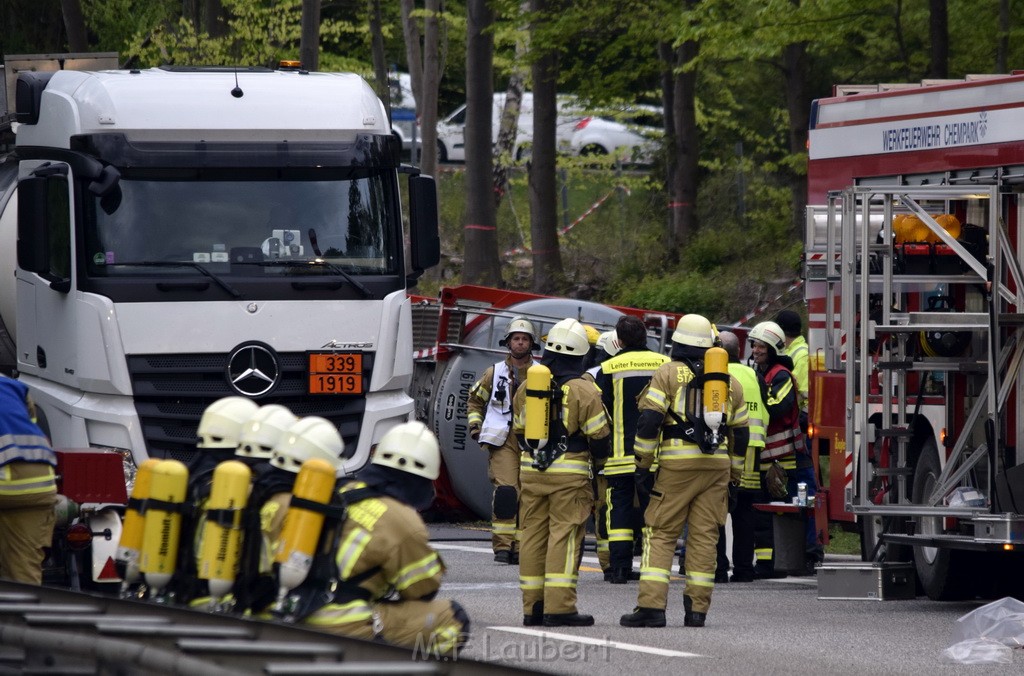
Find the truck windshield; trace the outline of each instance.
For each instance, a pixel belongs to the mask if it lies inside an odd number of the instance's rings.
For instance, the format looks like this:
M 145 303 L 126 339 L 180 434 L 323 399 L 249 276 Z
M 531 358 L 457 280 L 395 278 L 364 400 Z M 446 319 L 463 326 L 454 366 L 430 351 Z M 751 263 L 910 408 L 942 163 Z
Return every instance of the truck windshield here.
M 124 170 L 117 196 L 85 201 L 85 256 L 90 276 L 130 276 L 159 274 L 196 275 L 194 265 L 153 265 L 157 262 L 197 263 L 217 276 L 328 275 L 343 273 L 354 275 L 396 274 L 399 259 L 397 205 L 394 182 L 385 171 L 336 169 L 198 170 Z

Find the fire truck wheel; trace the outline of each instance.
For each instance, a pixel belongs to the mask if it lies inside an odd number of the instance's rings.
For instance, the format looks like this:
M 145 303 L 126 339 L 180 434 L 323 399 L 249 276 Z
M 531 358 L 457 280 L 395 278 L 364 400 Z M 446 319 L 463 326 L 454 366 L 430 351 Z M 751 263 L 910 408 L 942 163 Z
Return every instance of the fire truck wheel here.
M 931 600 L 959 600 L 973 596 L 974 590 L 972 583 L 970 552 L 945 548 L 914 546 L 914 556 L 917 575 L 922 588 Z M 915 468 L 912 496 L 914 505 L 921 505 L 926 502 L 936 484 L 941 471 L 936 444 L 931 439 L 922 450 Z M 943 533 L 943 519 L 939 517 L 920 517 L 917 533 L 927 535 L 938 535 Z

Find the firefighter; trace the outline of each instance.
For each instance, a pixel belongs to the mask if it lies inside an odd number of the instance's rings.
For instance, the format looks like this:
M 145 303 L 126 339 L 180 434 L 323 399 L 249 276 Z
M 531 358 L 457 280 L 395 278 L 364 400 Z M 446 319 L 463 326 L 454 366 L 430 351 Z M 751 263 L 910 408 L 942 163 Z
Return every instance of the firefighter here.
M 639 533 L 643 526 L 642 515 L 648 504 L 651 478 L 649 470 L 637 468 L 634 452 L 634 440 L 638 415 L 637 398 L 658 368 L 670 359 L 664 355 L 648 350 L 646 327 L 639 318 L 624 314 L 617 322 L 615 332 L 622 350 L 602 363 L 596 381 L 602 392 L 603 403 L 611 415 L 612 444 L 610 457 L 605 461 L 603 472 L 607 486 L 605 524 L 609 545 L 610 583 L 620 584 L 639 579 L 639 573 L 633 571 L 634 533 Z
M 758 375 L 754 370 L 740 361 L 740 341 L 733 332 L 722 331 L 719 335 L 723 347 L 729 355 L 728 372 L 741 384 L 749 418 L 749 439 L 738 489 L 735 493 L 735 504 L 731 509 L 733 538 L 732 559 L 733 569 L 732 582 L 752 582 L 754 578 L 754 560 L 763 558 L 766 546 L 769 559 L 771 555 L 771 544 L 758 541 L 755 536 L 755 522 L 760 518 L 767 519 L 770 527 L 770 515 L 754 509 L 753 504 L 769 500 L 762 492 L 759 468 L 761 451 L 764 447 L 765 427 L 763 418 L 765 410 Z M 725 557 L 725 538 L 720 531 L 718 556 L 720 563 Z M 716 572 L 716 583 L 720 579 Z
M 51 546 L 55 521 L 54 507 L 57 493 L 55 473 L 56 456 L 46 436 L 34 421 L 34 406 L 28 397 L 28 389 L 22 382 L 0 375 L 0 578 L 37 585 L 41 584 L 44 548 Z
M 507 347 L 509 353 L 507 357 L 488 368 L 470 390 L 468 402 L 468 418 L 470 434 L 488 454 L 488 476 L 494 488 L 492 500 L 492 546 L 495 562 L 509 564 L 518 564 L 517 537 L 517 521 L 520 484 L 519 451 L 515 438 L 510 432 L 512 424 L 512 400 L 521 383 L 525 382 L 527 369 L 533 364 L 532 351 L 538 347 L 536 330 L 531 322 L 522 316 L 510 320 L 500 345 Z
M 305 460 L 313 457 L 328 461 L 336 470 L 340 468 L 344 442 L 335 424 L 321 417 L 309 416 L 297 420 L 276 442 L 268 462 L 255 468 L 252 488 L 243 517 L 242 551 L 239 574 L 234 588 L 235 602 L 234 610 L 241 612 L 262 612 L 274 599 L 278 587 L 272 573 L 273 560 L 296 476 Z
M 534 397 L 549 397 L 548 442 L 532 453 L 526 443 L 526 429 L 534 424 L 525 416 L 527 388 L 522 388 L 516 395 L 514 429 L 524 449 L 521 466 L 522 494 L 520 509 L 521 539 L 520 584 L 523 598 L 524 626 L 591 626 L 594 622 L 593 616 L 577 613 L 576 591 L 585 527 L 594 505 L 591 458 L 607 458 L 610 429 L 599 390 L 591 380 L 583 378 L 586 357 L 590 349 L 587 333 L 576 319 L 564 319 L 553 326 L 547 335 L 541 363 L 551 375 L 551 394 L 531 392 Z
M 428 508 L 434 499 L 433 482 L 440 474 L 440 454 L 436 436 L 419 421 L 400 424 L 386 433 L 377 447 L 370 465 L 337 491 L 347 508 L 333 555 L 337 572 L 332 599 L 305 619 L 307 624 L 335 634 L 366 639 L 377 638 L 409 648 L 424 648 L 428 654 L 454 655 L 469 634 L 469 617 L 456 601 L 437 598 L 445 565 L 430 545 L 428 531 L 418 512 Z
M 688 529 L 685 559 L 684 626 L 704 627 L 714 585 L 718 528 L 726 522 L 729 480 L 737 481 L 748 441 L 748 414 L 740 382 L 726 373 L 705 374 L 705 358 L 715 339 L 711 323 L 701 315 L 691 314 L 681 317 L 672 336 L 671 360 L 658 368 L 640 401 L 634 449 L 639 467 L 648 467 L 657 451 L 660 464 L 646 513 L 638 604 L 633 613 L 621 616 L 620 625 L 630 627 L 664 627 L 671 566 L 678 538 L 685 525 Z M 703 388 L 727 386 L 729 395 L 724 396 L 724 415 L 718 430 L 713 429 L 711 416 L 702 415 L 701 384 Z M 741 460 L 734 464 L 729 454 Z
M 756 371 L 764 384 L 767 419 L 765 446 L 761 456 L 762 482 L 771 463 L 776 461 L 786 470 L 789 495 L 797 495 L 797 483 L 806 483 L 808 497 L 815 495 L 817 487 L 812 459 L 806 448 L 800 422 L 799 387 L 792 372 L 792 359 L 784 354 L 785 338 L 783 330 L 774 322 L 768 321 L 757 324 L 748 335 Z M 823 549 L 818 539 L 813 518 L 805 513 L 805 562 L 804 573 L 814 575 L 816 564 L 823 560 Z M 764 576 L 775 576 L 774 563 L 769 566 L 760 561 L 757 568 Z
M 203 514 L 206 502 L 209 497 L 214 470 L 220 463 L 233 457 L 244 425 L 260 407 L 251 400 L 241 396 L 231 396 L 216 400 L 204 410 L 197 428 L 198 441 L 196 445 L 197 452 L 188 464 L 187 508 L 183 515 L 181 528 L 182 536 L 175 573 L 169 586 L 177 602 L 199 606 L 210 603 L 206 587 L 197 577 L 198 567 L 197 557 L 202 549 L 202 538 L 205 520 Z

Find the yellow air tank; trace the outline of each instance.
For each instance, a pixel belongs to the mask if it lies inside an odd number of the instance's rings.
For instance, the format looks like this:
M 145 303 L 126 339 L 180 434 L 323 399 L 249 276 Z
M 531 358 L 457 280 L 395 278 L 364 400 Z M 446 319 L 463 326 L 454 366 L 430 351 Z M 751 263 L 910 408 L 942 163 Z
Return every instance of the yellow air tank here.
M 547 443 L 549 435 L 552 379 L 551 371 L 548 367 L 541 364 L 534 364 L 527 370 L 525 408 L 524 412 L 525 422 L 525 440 L 528 446 L 535 451 L 544 447 Z
M 198 577 L 207 580 L 211 598 L 218 599 L 229 592 L 236 577 L 240 552 L 241 526 L 241 515 L 247 501 L 251 482 L 251 471 L 245 463 L 235 460 L 229 460 L 219 463 L 214 471 L 210 496 L 206 505 L 207 516 L 204 524 L 198 560 Z
M 961 224 L 959 220 L 955 215 L 949 214 L 944 214 L 939 216 L 935 219 L 938 225 L 942 227 L 953 239 L 958 239 L 961 233 Z M 934 241 L 939 241 L 939 237 L 933 234 Z
M 151 493 L 152 471 L 161 461 L 155 458 L 149 458 L 138 467 L 129 502 L 126 508 L 116 559 L 119 568 L 123 567 L 122 577 L 125 583 L 132 584 L 139 580 L 139 560 L 142 544 L 145 519 L 144 505 Z
M 325 517 L 324 513 L 295 505 L 296 498 L 325 505 L 330 504 L 335 484 L 335 468 L 324 459 L 311 458 L 304 461 L 296 478 L 293 490 L 293 501 L 286 514 L 275 560 L 278 564 L 279 602 L 289 591 L 302 583 L 310 570 Z
M 184 464 L 175 460 L 161 460 L 152 471 L 150 502 L 146 512 L 139 570 L 155 594 L 159 594 L 170 581 L 175 570 L 181 527 L 181 506 L 186 496 L 188 477 L 188 470 Z
M 703 390 L 704 420 L 712 432 L 716 440 L 720 439 L 719 431 L 725 420 L 727 402 L 729 394 L 729 385 L 728 380 L 710 379 L 705 382 Z M 713 347 L 706 350 L 704 368 L 705 375 L 720 374 L 728 374 L 728 354 L 723 348 Z

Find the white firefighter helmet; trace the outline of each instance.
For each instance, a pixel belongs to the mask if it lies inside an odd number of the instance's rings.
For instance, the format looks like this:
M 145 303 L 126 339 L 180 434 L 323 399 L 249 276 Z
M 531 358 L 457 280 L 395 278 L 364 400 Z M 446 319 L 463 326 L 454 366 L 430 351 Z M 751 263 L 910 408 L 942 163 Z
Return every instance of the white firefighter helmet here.
M 615 329 L 601 333 L 597 342 L 597 347 L 604 350 L 609 356 L 616 356 L 621 350 L 622 346 L 618 338 Z
M 766 321 L 758 324 L 752 328 L 748 335 L 748 341 L 759 341 L 765 343 L 772 351 L 776 355 L 780 355 L 785 347 L 785 335 L 783 331 L 777 323 L 772 321 Z
M 233 448 L 237 446 L 243 425 L 259 408 L 257 404 L 251 400 L 241 396 L 230 396 L 218 400 L 209 405 L 204 411 L 197 429 L 198 440 L 197 448 Z
M 546 337 L 545 351 L 573 356 L 585 356 L 591 347 L 586 330 L 581 323 L 574 319 L 568 318 L 556 323 L 549 331 Z
M 276 404 L 268 404 L 260 407 L 255 413 L 242 427 L 236 452 L 236 456 L 256 459 L 269 459 L 275 446 L 288 429 L 299 420 L 287 407 Z
M 340 457 L 344 447 L 343 439 L 334 424 L 323 418 L 315 416 L 301 418 L 289 428 L 272 450 L 270 462 L 273 466 L 292 472 L 298 473 L 303 463 L 310 458 L 317 458 L 327 461 L 336 469 L 340 467 Z
M 673 342 L 683 345 L 701 348 L 711 348 L 714 343 L 714 335 L 712 323 L 706 318 L 697 314 L 687 314 L 680 318 L 671 338 Z
M 384 435 L 377 446 L 371 462 L 376 465 L 392 468 L 431 480 L 437 479 L 440 473 L 440 454 L 438 442 L 434 434 L 421 421 L 411 421 L 395 426 Z
M 499 341 L 499 345 L 503 346 L 507 346 L 513 333 L 524 333 L 530 336 L 533 347 L 538 344 L 537 332 L 532 322 L 521 316 L 513 318 L 508 324 L 504 337 Z

